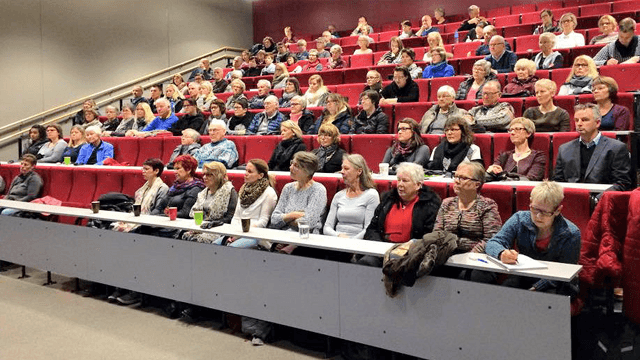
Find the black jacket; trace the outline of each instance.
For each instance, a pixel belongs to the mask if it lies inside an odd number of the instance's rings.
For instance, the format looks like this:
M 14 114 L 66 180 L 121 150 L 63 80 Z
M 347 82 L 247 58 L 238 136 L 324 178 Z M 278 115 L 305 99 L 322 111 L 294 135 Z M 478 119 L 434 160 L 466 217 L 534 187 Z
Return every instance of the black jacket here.
M 337 172 L 341 170 L 342 163 L 344 154 L 346 154 L 345 150 L 339 147 L 333 154 L 329 160 L 325 162 L 324 166 L 316 172 L 323 173 L 333 173 Z M 312 152 L 317 155 L 319 148 L 312 151 Z
M 374 110 L 371 116 L 367 116 L 366 111 L 362 110 L 357 116 L 354 120 L 354 127 L 352 130 L 353 133 L 360 134 L 385 134 L 389 133 L 389 121 L 388 116 L 384 113 L 380 107 L 379 107 Z
M 276 146 L 268 163 L 270 170 L 275 171 L 289 171 L 290 163 L 296 153 L 300 151 L 306 151 L 306 146 L 301 138 L 294 137 L 288 140 L 283 140 Z
M 228 83 L 226 80 L 222 79 L 221 80 L 212 82 L 213 88 L 212 92 L 213 91 L 215 93 L 224 93 L 228 85 Z
M 183 130 L 189 128 L 193 129 L 197 131 L 201 130 L 204 123 L 204 117 L 202 113 L 198 113 L 194 116 L 186 114 L 179 118 L 168 130 L 175 136 L 181 136 Z
M 399 88 L 397 84 L 394 82 L 384 87 L 381 92 L 381 96 L 386 99 L 390 99 L 397 98 L 397 103 L 410 102 L 419 102 L 419 88 L 417 83 L 411 79 L 407 79 L 407 83 L 403 88 Z
M 316 120 L 314 114 L 310 111 L 305 109 L 302 115 L 298 121 L 298 124 L 304 134 L 307 134 L 311 129 L 313 127 Z
M 163 212 L 166 207 L 177 207 L 177 217 L 180 218 L 190 219 L 189 215 L 190 211 L 197 199 L 198 193 L 205 188 L 202 184 L 195 184 L 189 188 L 181 189 L 172 194 L 168 193 L 166 197 L 162 198 L 159 202 L 158 208 L 162 209 Z
M 411 238 L 420 239 L 425 234 L 432 232 L 438 211 L 441 204 L 441 199 L 430 187 L 423 185 L 419 191 L 418 200 L 413 209 Z M 400 203 L 400 198 L 397 189 L 393 189 L 381 195 L 381 201 L 376 209 L 373 217 L 365 232 L 364 239 L 378 241 L 387 241 L 385 235 L 385 225 L 386 217 L 392 206 Z
M 243 125 L 245 130 L 248 128 L 252 121 L 254 116 L 254 114 L 249 112 L 246 112 L 244 116 L 240 117 L 233 115 L 229 121 L 228 126 L 230 132 L 236 131 L 236 127 L 239 125 Z

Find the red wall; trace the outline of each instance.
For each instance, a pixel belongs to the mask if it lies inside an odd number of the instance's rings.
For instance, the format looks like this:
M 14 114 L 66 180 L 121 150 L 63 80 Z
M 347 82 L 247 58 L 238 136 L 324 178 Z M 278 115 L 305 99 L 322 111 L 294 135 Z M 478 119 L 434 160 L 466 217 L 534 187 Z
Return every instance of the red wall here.
M 253 3 L 253 16 L 254 42 L 260 42 L 264 36 L 272 36 L 277 42 L 284 37 L 283 28 L 287 26 L 292 26 L 296 34 L 311 34 L 315 37 L 319 36 L 328 24 L 334 24 L 338 30 L 352 30 L 357 24 L 358 17 L 365 15 L 369 23 L 374 26 L 374 31 L 378 31 L 375 26 L 380 24 L 408 19 L 417 25 L 419 18 L 426 14 L 432 15 L 435 8 L 442 6 L 447 14 L 466 14 L 468 6 L 473 3 L 485 9 L 514 4 L 531 3 L 531 0 L 512 0 L 507 3 L 499 3 L 489 0 L 475 0 L 467 2 L 453 1 L 443 6 L 442 3 L 411 0 L 371 0 L 367 1 L 361 0 L 258 0 Z

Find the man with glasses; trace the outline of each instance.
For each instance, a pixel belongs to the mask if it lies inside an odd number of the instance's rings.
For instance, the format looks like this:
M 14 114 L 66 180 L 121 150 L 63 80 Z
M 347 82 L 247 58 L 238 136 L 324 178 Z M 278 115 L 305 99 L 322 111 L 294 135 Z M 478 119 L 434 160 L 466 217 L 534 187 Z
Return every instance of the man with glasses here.
M 251 122 L 253 119 L 253 114 L 248 111 L 248 102 L 246 98 L 241 98 L 233 104 L 233 107 L 232 107 L 234 115 L 229 119 L 227 133 L 233 135 L 244 135 Z
M 638 63 L 640 60 L 640 50 L 639 37 L 635 35 L 636 23 L 632 18 L 626 18 L 619 22 L 619 28 L 618 39 L 602 48 L 594 58 L 596 65 L 615 65 L 621 63 L 625 64 L 630 63 Z
M 419 87 L 412 79 L 409 70 L 403 66 L 399 66 L 394 69 L 393 82 L 385 87 L 381 92 L 381 96 L 384 98 L 379 102 L 382 104 L 391 104 L 407 102 L 415 102 L 419 101 Z
M 222 163 L 227 169 L 236 166 L 238 161 L 238 153 L 234 142 L 225 138 L 226 124 L 221 120 L 215 119 L 210 122 L 208 130 L 211 142 L 199 148 L 193 156 L 198 162 L 198 167 L 202 167 L 206 163 L 214 161 Z
M 268 95 L 264 101 L 264 111 L 255 115 L 247 130 L 247 134 L 265 135 L 280 134 L 280 123 L 285 120 L 284 116 L 278 109 L 278 98 L 274 95 Z
M 611 190 L 622 191 L 629 190 L 632 183 L 630 173 L 630 154 L 625 144 L 617 140 L 603 136 L 599 131 L 601 116 L 598 106 L 594 104 L 580 104 L 575 107 L 574 121 L 576 126 L 576 131 L 580 134 L 579 138 L 564 144 L 559 147 L 553 180 L 562 182 L 612 184 Z
M 498 101 L 501 95 L 501 84 L 496 80 L 486 82 L 482 89 L 482 94 L 483 104 L 474 107 L 469 111 L 469 115 L 472 116 L 476 124 L 483 127 L 490 132 L 503 132 L 507 131 L 510 123 L 514 116 L 514 108 L 508 103 Z
M 506 50 L 505 39 L 499 35 L 494 35 L 489 42 L 489 47 L 490 55 L 484 58 L 491 63 L 491 67 L 499 73 L 506 73 L 514 71 L 515 64 L 518 60 L 516 55 L 513 51 Z

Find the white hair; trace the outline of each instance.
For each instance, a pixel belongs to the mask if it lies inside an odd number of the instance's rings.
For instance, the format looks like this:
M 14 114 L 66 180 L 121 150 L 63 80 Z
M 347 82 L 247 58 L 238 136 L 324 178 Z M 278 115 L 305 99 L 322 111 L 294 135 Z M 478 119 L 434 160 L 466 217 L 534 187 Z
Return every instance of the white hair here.
M 224 121 L 219 119 L 212 119 L 209 124 L 208 129 L 213 129 L 211 128 L 219 127 L 223 129 L 226 129 L 226 125 Z
M 93 125 L 86 128 L 85 133 L 92 132 L 99 136 L 101 135 L 102 131 L 102 130 L 99 126 L 95 125 Z
M 421 165 L 414 163 L 407 162 L 403 162 L 397 167 L 396 172 L 397 175 L 403 173 L 409 176 L 412 181 L 417 184 L 422 184 L 424 180 L 424 169 Z
M 274 95 L 270 95 L 265 98 L 264 102 L 270 101 L 271 102 L 275 102 L 276 106 L 278 106 L 279 102 L 277 97 Z
M 170 106 L 170 103 L 168 99 L 164 98 L 160 98 L 155 101 L 155 104 L 161 103 L 165 103 L 165 105 Z
M 452 87 L 448 85 L 443 85 L 445 86 L 442 86 L 438 89 L 437 94 L 444 93 L 446 93 L 455 98 L 456 94 L 456 92 Z
M 264 84 L 270 89 L 271 87 L 271 83 L 270 81 L 265 79 L 262 79 L 258 81 L 257 86 L 261 86 L 259 85 Z

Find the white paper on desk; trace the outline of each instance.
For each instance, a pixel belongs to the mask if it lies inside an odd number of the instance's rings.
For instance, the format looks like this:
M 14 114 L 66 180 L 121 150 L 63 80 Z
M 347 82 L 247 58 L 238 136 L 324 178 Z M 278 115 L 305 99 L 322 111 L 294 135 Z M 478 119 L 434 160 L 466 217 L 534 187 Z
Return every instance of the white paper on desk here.
M 518 254 L 517 260 L 517 264 L 505 264 L 500 260 L 494 257 L 487 255 L 487 259 L 492 262 L 502 267 L 508 271 L 523 270 L 546 269 L 548 266 L 528 256 L 522 254 Z

